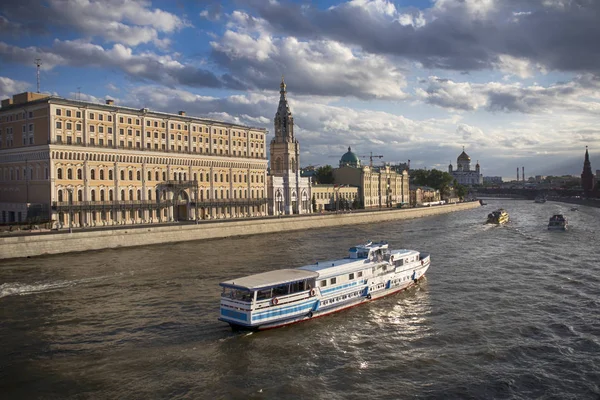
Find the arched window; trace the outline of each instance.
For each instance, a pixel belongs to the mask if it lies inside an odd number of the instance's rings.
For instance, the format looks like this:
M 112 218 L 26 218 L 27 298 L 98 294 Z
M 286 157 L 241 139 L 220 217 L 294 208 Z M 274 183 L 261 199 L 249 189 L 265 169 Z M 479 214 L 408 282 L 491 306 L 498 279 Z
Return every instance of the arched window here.
M 254 175 L 252 175 L 251 178 L 251 183 L 254 183 Z
M 109 190 L 109 201 L 113 201 L 113 191 L 111 190 Z
M 96 201 L 96 199 L 95 190 L 91 190 L 91 201 Z
M 82 190 L 78 190 L 78 200 L 79 202 L 83 201 L 83 195 Z
M 72 169 L 68 168 L 67 171 L 67 179 L 72 180 L 73 178 Z
M 236 183 L 237 182 L 237 178 L 236 180 L 237 176 L 238 175 L 233 175 L 233 182 Z
M 125 180 L 125 171 L 123 170 L 120 171 L 121 180 Z
M 77 179 L 80 180 L 82 179 L 82 171 L 83 170 L 79 169 L 77 171 Z
M 206 182 L 209 182 L 210 181 L 209 174 L 210 173 L 206 173 Z
M 184 173 L 183 176 L 183 180 L 186 181 L 187 179 L 187 173 Z
M 152 190 L 148 190 L 148 199 L 146 200 L 152 200 Z
M 157 170 L 155 173 L 155 180 L 158 181 L 159 181 L 159 173 Z
M 62 169 L 60 168 L 58 168 L 57 171 L 57 179 L 62 179 L 63 177 L 62 173 Z M 11 169 L 11 174 L 9 175 L 11 175 L 10 179 L 12 180 L 12 171 Z
M 134 200 L 133 190 L 129 190 L 129 198 L 130 200 Z
M 63 202 L 63 192 L 62 190 L 58 190 L 58 202 Z
M 142 200 L 141 197 L 141 190 L 137 190 L 137 200 Z
M 166 181 L 166 172 L 163 171 L 162 176 L 162 180 L 165 181 Z
M 125 194 L 125 190 L 121 190 L 121 200 L 126 200 Z
M 113 172 L 114 171 L 110 170 L 108 172 L 108 178 L 109 180 L 113 180 Z M 102 178 L 102 170 L 101 172 L 101 180 Z
M 224 182 L 223 178 L 223 174 L 220 174 L 220 182 Z
M 217 174 L 214 174 L 214 182 L 218 182 L 218 178 Z
M 193 180 L 196 181 L 197 181 L 197 173 L 194 173 L 193 176 Z
M 152 174 L 151 171 L 148 171 L 148 179 L 147 177 L 148 181 L 151 181 L 152 177 L 151 179 Z
M 141 172 L 139 171 L 137 171 L 136 177 L 137 175 L 137 180 L 140 181 L 141 179 Z
M 133 180 L 133 171 L 130 170 L 128 174 L 130 182 L 131 181 Z
M 96 179 L 95 176 L 95 171 L 96 170 L 92 169 L 90 171 L 90 176 L 91 180 L 95 180 Z
M 229 180 L 229 175 L 226 175 L 226 181 L 228 184 Z

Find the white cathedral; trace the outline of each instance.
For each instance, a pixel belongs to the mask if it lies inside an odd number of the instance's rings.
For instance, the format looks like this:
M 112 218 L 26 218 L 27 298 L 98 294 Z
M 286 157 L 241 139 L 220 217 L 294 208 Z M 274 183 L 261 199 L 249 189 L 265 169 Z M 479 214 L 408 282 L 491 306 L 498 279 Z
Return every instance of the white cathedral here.
M 449 164 L 448 171 L 456 180 L 459 184 L 467 186 L 476 185 L 483 185 L 483 176 L 480 172 L 480 166 L 478 161 L 475 167 L 475 170 L 471 170 L 470 167 L 471 158 L 465 153 L 463 145 L 463 150 L 461 154 L 457 157 L 457 167 L 454 171 L 452 164 Z
M 283 79 L 280 85 L 280 99 L 277 112 L 274 121 L 275 135 L 270 144 L 270 172 L 268 178 L 268 187 L 269 215 L 307 214 L 312 212 L 310 178 L 300 177 L 299 154 L 299 143 L 294 137 L 294 130 L 293 118 L 286 97 L 286 85 Z

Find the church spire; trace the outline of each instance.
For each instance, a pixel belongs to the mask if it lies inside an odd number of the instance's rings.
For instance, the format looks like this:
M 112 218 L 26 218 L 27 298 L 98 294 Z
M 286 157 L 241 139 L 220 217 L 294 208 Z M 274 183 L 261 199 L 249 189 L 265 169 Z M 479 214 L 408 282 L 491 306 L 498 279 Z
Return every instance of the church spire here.
M 591 164 L 589 158 L 588 148 L 586 145 L 586 150 L 585 155 L 583 169 L 581 176 L 581 181 L 582 187 L 587 197 L 591 193 L 594 187 L 594 176 L 592 172 Z
M 293 128 L 293 118 L 287 99 L 286 83 L 282 74 L 282 79 L 280 85 L 280 99 L 276 115 L 274 120 L 275 124 L 275 138 L 279 141 L 294 141 Z

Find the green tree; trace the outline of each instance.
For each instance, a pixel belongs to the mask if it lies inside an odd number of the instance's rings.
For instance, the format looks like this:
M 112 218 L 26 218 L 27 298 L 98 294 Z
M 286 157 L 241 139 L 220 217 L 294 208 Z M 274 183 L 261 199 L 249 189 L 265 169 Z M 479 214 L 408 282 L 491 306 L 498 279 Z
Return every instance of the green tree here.
M 314 177 L 317 184 L 334 184 L 333 169 L 331 165 L 326 165 L 316 169 L 316 172 Z
M 467 187 L 460 185 L 455 179 L 454 184 L 454 191 L 457 197 L 458 196 L 462 201 L 466 195 L 467 195 L 468 191 Z
M 450 192 L 450 188 L 451 184 L 454 180 L 453 176 L 446 172 L 441 171 L 436 169 L 430 170 L 416 170 L 411 173 L 411 177 L 414 183 L 421 186 L 428 186 L 434 189 L 439 190 L 442 197 L 446 197 Z

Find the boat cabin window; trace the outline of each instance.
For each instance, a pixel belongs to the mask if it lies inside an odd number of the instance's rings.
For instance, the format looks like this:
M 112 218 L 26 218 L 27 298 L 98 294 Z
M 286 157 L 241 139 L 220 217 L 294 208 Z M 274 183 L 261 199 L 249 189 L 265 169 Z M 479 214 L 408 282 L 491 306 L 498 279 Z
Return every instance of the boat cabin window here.
M 331 277 L 330 282 L 332 285 L 335 284 L 336 284 L 337 278 L 332 278 Z
M 299 282 L 295 282 L 290 284 L 290 293 L 294 293 L 301 292 L 308 289 L 305 288 L 308 286 L 305 281 L 301 281 Z
M 258 291 L 257 294 L 257 300 L 263 300 L 272 298 L 272 289 L 270 288 L 266 289 L 263 289 Z
M 355 275 L 354 273 L 350 273 L 349 276 L 349 280 L 351 280 L 355 279 Z
M 247 302 L 251 302 L 252 301 L 255 293 L 248 290 L 244 290 L 229 288 L 223 288 L 222 297 L 227 297 L 231 299 L 243 301 Z
M 362 271 L 358 271 L 360 272 L 357 272 L 357 275 L 359 278 L 363 276 L 363 272 Z
M 287 285 L 282 285 L 274 287 L 273 288 L 273 296 L 280 296 L 289 294 L 289 285 L 285 284 Z
M 364 259 L 368 258 L 369 254 L 369 250 L 364 248 L 351 247 L 349 251 L 349 258 L 354 259 Z
M 322 280 L 319 282 L 319 286 L 321 287 L 323 287 L 327 286 L 327 280 Z

